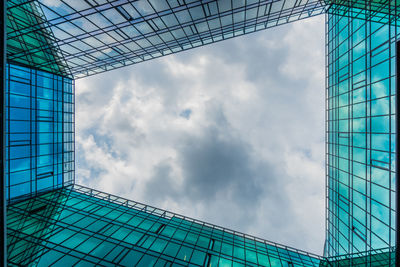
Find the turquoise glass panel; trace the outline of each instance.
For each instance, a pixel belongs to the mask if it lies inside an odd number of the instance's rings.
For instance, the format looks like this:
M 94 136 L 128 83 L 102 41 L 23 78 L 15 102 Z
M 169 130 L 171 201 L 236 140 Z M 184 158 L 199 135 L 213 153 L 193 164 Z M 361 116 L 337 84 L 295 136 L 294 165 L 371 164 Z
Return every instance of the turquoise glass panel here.
M 114 196 L 81 186 L 75 185 L 60 189 L 20 202 L 8 206 L 8 262 L 15 265 L 62 266 L 69 261 L 79 265 L 128 266 L 171 266 L 300 266 L 319 266 L 322 257 L 220 227 Z
M 395 244 L 395 207 L 393 198 L 395 191 L 395 120 L 395 110 L 391 103 L 395 96 L 395 64 L 396 56 L 393 48 L 399 33 L 398 27 L 389 27 L 386 23 L 393 14 L 383 12 L 378 14 L 373 12 L 380 5 L 377 1 L 364 9 L 333 6 L 330 14 L 326 16 L 327 42 L 327 93 L 326 110 L 327 126 L 326 142 L 327 162 L 327 237 L 325 247 L 325 257 L 345 257 L 339 261 L 342 265 L 347 254 L 350 263 L 356 266 L 368 263 L 368 258 L 376 252 L 386 265 L 395 265 L 390 253 Z M 366 6 L 364 1 L 359 1 L 359 7 Z M 370 16 L 367 21 L 364 16 Z

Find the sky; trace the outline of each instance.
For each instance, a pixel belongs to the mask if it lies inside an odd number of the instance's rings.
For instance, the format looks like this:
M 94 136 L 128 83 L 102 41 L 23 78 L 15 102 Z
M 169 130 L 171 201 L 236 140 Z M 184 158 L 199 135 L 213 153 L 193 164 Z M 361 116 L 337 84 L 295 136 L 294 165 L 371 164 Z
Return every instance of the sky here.
M 325 174 L 324 159 L 325 122 L 324 15 L 232 39 L 82 79 L 76 81 L 76 183 L 141 202 L 262 238 L 322 255 L 325 236 Z

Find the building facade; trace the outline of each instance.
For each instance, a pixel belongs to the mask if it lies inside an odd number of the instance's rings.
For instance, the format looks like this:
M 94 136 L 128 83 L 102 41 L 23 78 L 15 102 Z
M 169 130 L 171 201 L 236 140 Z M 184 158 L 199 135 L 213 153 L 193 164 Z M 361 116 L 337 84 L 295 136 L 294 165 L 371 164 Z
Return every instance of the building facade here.
M 370 20 L 368 16 L 375 16 L 365 2 L 365 7 L 343 10 L 341 15 L 328 14 L 326 27 L 327 37 L 326 51 L 327 75 L 326 103 L 327 107 L 326 163 L 327 187 L 327 226 L 326 255 L 332 256 L 393 247 L 395 246 L 396 226 L 395 163 L 396 119 L 396 41 L 400 33 L 395 12 L 381 13 Z
M 395 266 L 397 225 L 396 207 L 398 203 L 396 174 L 397 114 L 396 95 L 400 90 L 398 70 L 400 66 L 398 52 L 400 3 L 393 1 L 248 0 L 244 1 L 219 0 L 131 1 L 127 0 L 47 1 L 7 0 L 4 9 L 6 45 L 3 81 L 3 187 L 5 196 L 7 260 L 8 265 L 47 265 L 161 266 Z M 171 54 L 325 13 L 326 23 L 326 241 L 321 256 L 309 253 L 111 195 L 75 184 L 74 171 L 74 80 Z
M 7 164 L 5 168 L 6 190 L 6 196 L 9 203 L 22 198 L 33 197 L 42 192 L 57 189 L 74 182 L 74 92 L 73 80 L 50 73 L 8 63 L 7 67 L 6 104 L 6 160 Z

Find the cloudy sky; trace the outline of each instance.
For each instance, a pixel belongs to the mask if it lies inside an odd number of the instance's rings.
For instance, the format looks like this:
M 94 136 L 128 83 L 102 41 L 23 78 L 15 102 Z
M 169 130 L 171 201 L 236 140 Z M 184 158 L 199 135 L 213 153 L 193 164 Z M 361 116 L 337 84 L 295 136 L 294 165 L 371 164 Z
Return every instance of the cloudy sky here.
M 324 191 L 324 16 L 319 17 L 267 30 L 83 79 L 76 81 L 76 182 L 101 190 L 260 237 L 320 254 L 323 250 L 325 205 Z

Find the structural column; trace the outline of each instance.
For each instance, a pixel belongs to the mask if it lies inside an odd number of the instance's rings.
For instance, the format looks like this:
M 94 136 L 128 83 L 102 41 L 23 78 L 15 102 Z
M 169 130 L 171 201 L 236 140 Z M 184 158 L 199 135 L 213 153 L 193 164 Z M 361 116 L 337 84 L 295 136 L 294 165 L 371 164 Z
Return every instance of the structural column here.
M 395 186 L 396 192 L 396 239 L 395 246 L 396 244 L 395 256 L 395 260 L 396 266 L 400 266 L 400 249 L 399 251 L 400 245 L 400 211 L 399 213 L 400 205 L 400 183 L 399 179 L 400 169 L 400 121 L 399 122 L 400 114 L 400 102 L 399 98 L 400 94 L 400 41 L 397 41 L 396 44 L 396 106 L 395 111 L 396 131 L 395 140 L 396 144 L 395 149 L 395 159 L 396 163 L 395 167 L 396 175 L 396 188 Z
M 1 51 L 1 64 L 0 68 L 1 76 L 1 86 L 0 101 L 2 106 L 0 115 L 1 123 L 1 148 L 2 150 L 0 158 L 0 197 L 0 221 L 1 235 L 0 246 L 1 266 L 7 266 L 7 256 L 6 239 L 7 235 L 6 230 L 6 200 L 5 193 L 6 195 L 5 172 L 5 102 L 6 80 L 6 19 L 7 1 L 3 0 L 0 5 L 1 6 L 0 15 L 0 20 L 2 33 L 1 34 L 2 38 L 0 43 Z

